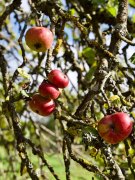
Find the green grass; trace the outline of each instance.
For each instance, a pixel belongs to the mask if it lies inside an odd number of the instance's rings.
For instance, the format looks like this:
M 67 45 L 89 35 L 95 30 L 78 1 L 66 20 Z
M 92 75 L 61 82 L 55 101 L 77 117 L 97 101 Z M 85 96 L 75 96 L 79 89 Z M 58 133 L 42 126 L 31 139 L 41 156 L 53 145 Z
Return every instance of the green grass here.
M 71 180 L 91 180 L 93 176 L 95 180 L 96 180 L 100 179 L 93 174 L 94 173 L 89 172 L 82 167 L 78 164 L 71 160 Z M 59 177 L 62 180 L 66 180 L 65 173 L 64 163 L 62 157 L 62 155 L 61 154 L 57 154 L 55 155 L 54 155 L 46 157 L 46 158 L 51 166 L 53 167 L 56 173 Z M 48 179 L 51 180 L 55 180 L 55 179 L 50 173 L 48 169 L 45 170 L 46 174 L 48 174 Z
M 93 174 L 94 173 L 89 172 L 75 162 L 71 160 L 71 168 L 70 166 L 71 172 L 71 180 L 92 180 L 92 177 L 94 177 L 94 180 L 101 180 L 101 178 L 97 178 L 99 177 Z M 5 153 L 5 149 L 0 146 L 0 179 L 3 180 L 3 179 L 10 180 L 14 180 L 12 170 L 9 164 L 9 159 L 6 152 Z M 65 170 L 64 165 L 62 154 L 46 155 L 45 153 L 45 157 L 48 162 L 54 169 L 54 170 L 61 180 L 66 180 L 65 174 Z M 19 157 L 16 156 L 16 158 L 13 164 L 14 164 L 14 168 L 16 171 L 17 180 L 26 180 L 24 179 L 30 180 L 29 176 L 28 175 L 26 171 L 23 175 L 24 176 L 20 176 L 20 161 Z M 30 152 L 30 156 L 29 156 L 35 166 L 34 167 L 39 176 L 39 178 L 41 174 L 38 168 L 39 164 L 39 158 L 38 160 L 37 156 L 33 156 Z M 48 180 L 56 180 L 50 172 L 48 168 L 44 166 L 43 169 L 43 171 Z M 5 173 L 4 170 L 10 170 L 10 172 Z

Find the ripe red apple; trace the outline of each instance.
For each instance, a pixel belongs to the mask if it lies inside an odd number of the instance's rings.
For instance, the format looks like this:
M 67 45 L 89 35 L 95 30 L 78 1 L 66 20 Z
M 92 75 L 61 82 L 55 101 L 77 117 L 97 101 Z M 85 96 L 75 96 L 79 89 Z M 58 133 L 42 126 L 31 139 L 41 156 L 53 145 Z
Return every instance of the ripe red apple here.
M 69 82 L 69 81 L 68 77 L 59 70 L 55 69 L 56 70 L 53 70 L 49 73 L 48 78 L 49 83 L 50 82 L 59 88 L 64 88 L 68 86 Z
M 47 116 L 49 115 L 54 111 L 55 107 L 55 102 L 51 99 L 47 99 L 43 97 L 39 94 L 35 94 L 31 97 L 33 98 L 29 101 L 29 106 L 31 110 L 38 114 L 42 116 Z
M 107 142 L 111 144 L 116 144 L 125 139 L 128 137 L 132 130 L 132 126 L 133 126 L 132 122 L 130 118 L 127 113 L 121 112 L 116 112 L 116 113 L 109 115 L 106 116 L 99 121 L 98 126 L 98 132 L 101 137 Z
M 53 35 L 51 31 L 47 28 L 43 27 L 34 27 L 30 28 L 26 33 L 25 38 L 26 43 L 30 49 L 31 49 L 38 52 L 44 52 L 52 46 L 53 40 Z
M 52 84 L 45 81 L 43 81 L 39 87 L 38 92 L 39 90 L 40 95 L 46 98 L 55 99 L 57 99 L 60 94 L 60 93 L 59 89 Z

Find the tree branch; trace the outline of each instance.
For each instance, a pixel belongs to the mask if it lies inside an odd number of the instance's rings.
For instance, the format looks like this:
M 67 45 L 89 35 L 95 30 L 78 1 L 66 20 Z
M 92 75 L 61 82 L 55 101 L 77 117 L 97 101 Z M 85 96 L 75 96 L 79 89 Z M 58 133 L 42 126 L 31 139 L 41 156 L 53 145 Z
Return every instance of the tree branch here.
M 13 4 L 10 4 L 10 5 L 6 7 L 6 9 L 2 15 L 1 14 L 0 21 L 0 28 L 1 30 L 2 26 L 6 19 L 9 14 L 13 11 L 19 7 L 20 7 L 21 3 L 21 0 L 15 0 L 11 3 Z
M 120 47 L 121 41 L 120 36 L 119 38 L 119 34 L 120 34 L 125 37 L 127 34 L 127 25 L 128 9 L 128 0 L 119 0 L 119 4 L 118 13 L 116 21 L 116 25 L 114 29 L 114 31 L 112 35 L 109 51 L 113 53 L 115 56 L 118 52 Z

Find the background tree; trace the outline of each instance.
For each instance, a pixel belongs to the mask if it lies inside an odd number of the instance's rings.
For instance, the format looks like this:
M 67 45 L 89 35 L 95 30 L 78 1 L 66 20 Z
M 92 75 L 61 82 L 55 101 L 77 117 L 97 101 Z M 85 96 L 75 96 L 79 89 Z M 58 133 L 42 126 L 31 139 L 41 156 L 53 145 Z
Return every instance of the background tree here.
M 50 179 L 106 179 L 135 179 L 135 132 L 134 127 L 130 136 L 126 140 L 115 145 L 108 144 L 101 139 L 97 131 L 97 122 L 104 116 L 118 111 L 122 111 L 128 113 L 134 123 L 135 113 L 135 109 L 134 105 L 135 97 L 135 57 L 134 53 L 135 21 L 135 2 L 132 0 L 92 0 L 31 0 L 26 1 L 16 0 L 4 0 L 0 2 L 0 66 L 1 70 L 0 75 L 0 147 L 1 157 L 0 166 L 0 178 L 3 179 Z M 46 117 L 39 116 L 31 111 L 28 106 L 28 102 L 31 98 L 33 94 L 37 92 L 40 84 L 47 76 L 51 69 L 59 69 L 69 76 L 70 83 L 67 89 L 62 90 L 61 96 L 56 101 L 57 107 L 53 115 Z M 27 29 L 36 26 L 42 26 L 50 28 L 55 37 L 53 47 L 45 53 L 38 53 L 29 49 L 26 44 L 24 39 Z

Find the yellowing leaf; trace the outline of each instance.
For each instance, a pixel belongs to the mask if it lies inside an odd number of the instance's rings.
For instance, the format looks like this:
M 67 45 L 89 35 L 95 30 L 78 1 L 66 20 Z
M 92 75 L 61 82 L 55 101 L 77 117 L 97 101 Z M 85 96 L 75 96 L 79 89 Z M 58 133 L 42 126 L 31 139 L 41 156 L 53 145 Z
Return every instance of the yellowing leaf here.
M 132 156 L 134 156 L 135 154 L 135 150 L 130 148 L 129 150 L 129 154 Z
M 131 113 L 133 117 L 134 119 L 135 117 L 135 112 L 131 112 Z
M 7 96 L 6 99 L 6 101 L 9 101 L 9 96 Z
M 123 98 L 123 103 L 127 106 L 131 107 L 132 105 L 132 104 L 124 99 Z
M 30 75 L 24 70 L 21 68 L 19 68 L 17 69 L 21 77 L 28 79 L 30 79 Z
M 21 93 L 23 96 L 28 97 L 29 97 L 29 96 L 24 89 L 23 91 L 22 89 Z
M 120 99 L 118 95 L 114 95 L 110 97 L 110 101 L 112 102 L 116 100 L 119 100 Z
M 22 159 L 25 159 L 26 158 L 25 154 L 21 152 L 19 155 L 20 155 Z
M 92 147 L 94 148 L 92 148 L 89 150 L 89 154 L 94 157 L 96 156 L 98 152 L 96 148 Z
M 106 103 L 103 105 L 105 109 L 108 109 L 108 104 Z
M 27 168 L 28 167 L 24 166 L 21 171 L 21 175 L 25 174 L 26 172 L 27 174 Z
M 73 8 L 72 9 L 71 8 L 69 12 L 73 17 L 76 13 L 76 12 L 74 8 Z

